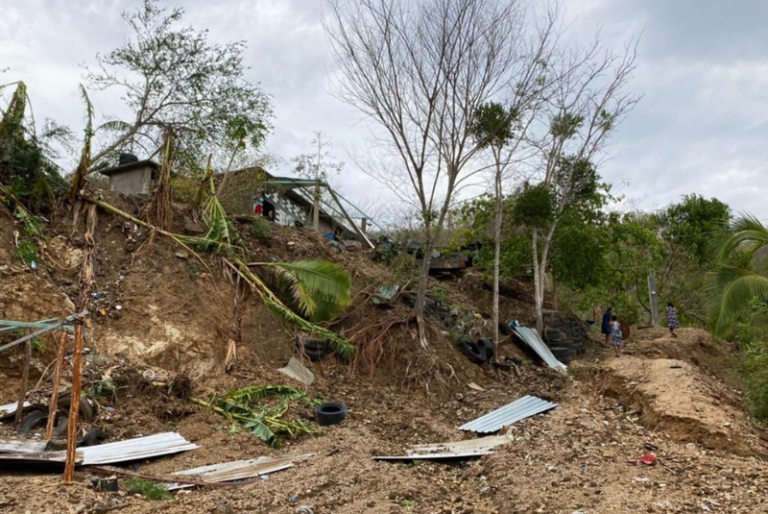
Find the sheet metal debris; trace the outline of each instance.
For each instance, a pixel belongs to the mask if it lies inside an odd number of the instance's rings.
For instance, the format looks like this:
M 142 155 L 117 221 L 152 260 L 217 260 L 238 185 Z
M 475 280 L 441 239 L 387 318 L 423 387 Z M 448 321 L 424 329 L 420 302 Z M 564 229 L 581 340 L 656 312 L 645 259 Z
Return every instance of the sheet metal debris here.
M 421 445 L 412 446 L 406 450 L 406 455 L 396 456 L 379 456 L 373 458 L 378 461 L 428 460 L 435 460 L 479 457 L 494 453 L 494 448 L 512 441 L 511 437 L 507 435 L 487 437 L 461 441 Z
M 5 419 L 3 418 L 9 417 L 15 413 L 17 409 L 18 402 L 14 402 L 4 405 L 0 405 L 0 419 Z M 32 405 L 28 402 L 24 402 L 23 407 L 28 407 Z
M 102 465 L 140 460 L 197 449 L 199 446 L 188 441 L 178 433 L 168 432 L 145 437 L 88 447 L 78 448 L 76 452 L 76 464 L 81 465 Z M 39 451 L 40 442 L 4 441 L 0 451 L 0 461 L 20 461 L 33 463 L 66 462 L 66 451 L 49 452 Z
M 550 368 L 567 370 L 567 367 L 556 359 L 548 347 L 541 339 L 536 331 L 528 327 L 514 326 L 513 329 L 527 345 L 533 349 Z
M 459 427 L 460 430 L 471 431 L 479 433 L 492 433 L 497 431 L 504 427 L 515 423 L 531 416 L 542 413 L 555 408 L 557 404 L 545 401 L 533 396 L 525 396 L 505 406 L 491 412 Z
M 310 385 L 314 382 L 315 378 L 312 372 L 308 369 L 298 360 L 293 357 L 292 356 L 287 365 L 283 368 L 278 369 L 277 371 L 306 385 Z
M 0 352 L 8 349 L 52 331 L 70 324 L 79 319 L 89 315 L 88 310 L 72 315 L 60 321 L 55 322 L 55 323 L 42 326 L 39 330 L 6 344 L 0 347 Z
M 134 461 L 189 451 L 199 448 L 198 444 L 191 443 L 178 433 L 172 432 L 168 432 L 159 434 L 128 440 L 88 447 L 78 450 L 83 456 L 82 465 L 100 465 Z
M 307 460 L 312 457 L 314 453 L 288 455 L 274 458 L 264 456 L 253 459 L 223 463 L 190 469 L 172 473 L 173 476 L 186 477 L 196 477 L 203 482 L 216 483 L 229 482 L 253 478 L 293 467 L 295 463 Z M 192 485 L 169 484 L 166 489 L 173 490 L 190 487 Z
M 43 441 L 17 440 L 0 440 L 0 454 L 5 453 L 44 453 L 47 443 Z

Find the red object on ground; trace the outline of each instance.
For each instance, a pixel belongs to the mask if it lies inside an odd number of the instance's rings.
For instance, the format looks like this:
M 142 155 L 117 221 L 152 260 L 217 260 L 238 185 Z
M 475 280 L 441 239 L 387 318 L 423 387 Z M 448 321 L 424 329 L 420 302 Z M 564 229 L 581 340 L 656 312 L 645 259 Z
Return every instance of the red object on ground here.
M 657 460 L 655 456 L 651 454 L 647 454 L 642 457 L 641 456 L 640 462 L 648 466 L 652 466 L 656 464 Z

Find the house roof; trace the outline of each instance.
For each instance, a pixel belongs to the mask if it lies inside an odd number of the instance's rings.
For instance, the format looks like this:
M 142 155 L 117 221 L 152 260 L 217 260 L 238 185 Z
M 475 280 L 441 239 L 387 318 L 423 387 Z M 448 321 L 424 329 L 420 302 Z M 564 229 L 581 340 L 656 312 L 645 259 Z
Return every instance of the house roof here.
M 306 187 L 314 185 L 314 180 L 310 180 L 291 177 L 281 177 L 275 176 L 260 167 L 250 167 L 232 171 L 231 173 L 240 173 L 256 170 L 263 173 L 267 189 L 280 193 L 296 205 L 310 210 L 313 206 L 313 202 L 295 189 L 302 187 Z M 340 229 L 345 238 L 355 239 L 358 236 L 353 231 L 334 217 L 321 207 L 319 215 L 320 220 L 326 223 L 335 229 Z
M 104 169 L 98 172 L 104 175 L 109 176 L 132 171 L 139 168 L 148 167 L 155 171 L 159 169 L 160 165 L 152 160 L 142 160 Z

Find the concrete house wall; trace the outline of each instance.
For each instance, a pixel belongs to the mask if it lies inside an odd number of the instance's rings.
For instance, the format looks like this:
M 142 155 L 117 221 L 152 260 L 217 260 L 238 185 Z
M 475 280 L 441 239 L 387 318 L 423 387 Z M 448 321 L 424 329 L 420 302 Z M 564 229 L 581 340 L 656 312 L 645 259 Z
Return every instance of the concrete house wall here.
M 153 186 L 153 169 L 149 166 L 145 166 L 110 175 L 110 189 L 127 195 L 140 194 L 151 194 Z

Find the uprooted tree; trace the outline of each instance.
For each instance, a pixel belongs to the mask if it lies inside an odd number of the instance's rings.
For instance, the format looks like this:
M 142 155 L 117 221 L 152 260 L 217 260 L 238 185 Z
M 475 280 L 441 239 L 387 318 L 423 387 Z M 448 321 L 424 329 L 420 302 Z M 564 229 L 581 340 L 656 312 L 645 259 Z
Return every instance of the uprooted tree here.
M 111 119 L 96 129 L 99 145 L 92 159 L 96 168 L 120 151 L 139 151 L 151 157 L 162 151 L 163 130 L 173 130 L 177 149 L 176 162 L 180 171 L 201 171 L 199 164 L 205 162 L 204 156 L 236 139 L 239 145 L 259 146 L 270 129 L 271 108 L 268 96 L 245 79 L 246 68 L 242 61 L 245 42 L 236 42 L 220 45 L 209 43 L 206 31 L 198 31 L 191 27 L 179 27 L 184 11 L 178 8 L 168 11 L 158 6 L 157 0 L 145 0 L 136 11 L 122 13 L 131 31 L 130 38 L 120 47 L 97 57 L 98 67 L 87 71 L 87 79 L 94 89 L 118 91 L 132 115 L 130 120 Z
M 360 0 L 356 2 L 328 0 L 330 11 L 327 28 L 343 79 L 339 85 L 339 96 L 376 122 L 383 135 L 379 139 L 383 164 L 375 165 L 367 171 L 416 208 L 423 225 L 424 259 L 414 308 L 422 347 L 428 346 L 424 322 L 424 307 L 432 250 L 440 235 L 454 195 L 471 175 L 471 163 L 484 144 L 476 139 L 471 128 L 477 109 L 495 99 L 508 102 L 515 94 L 524 97 L 537 94 L 541 84 L 521 79 L 549 56 L 554 16 L 549 12 L 542 24 L 536 22 L 521 1 L 479 0 L 427 0 L 420 2 L 401 0 Z

